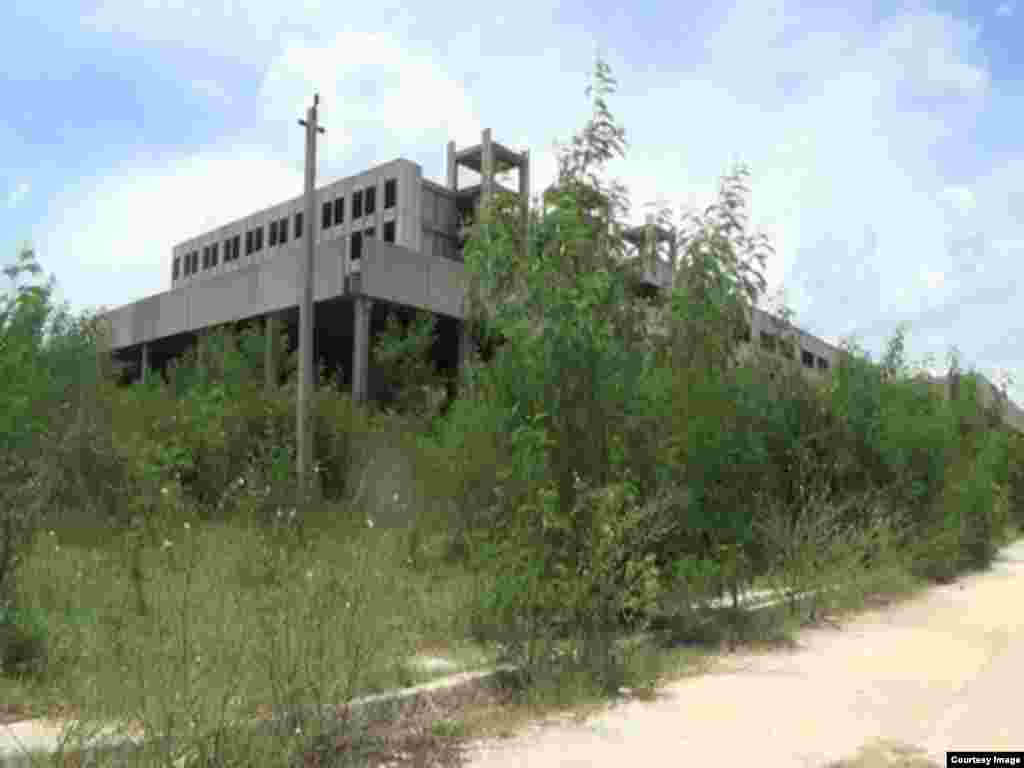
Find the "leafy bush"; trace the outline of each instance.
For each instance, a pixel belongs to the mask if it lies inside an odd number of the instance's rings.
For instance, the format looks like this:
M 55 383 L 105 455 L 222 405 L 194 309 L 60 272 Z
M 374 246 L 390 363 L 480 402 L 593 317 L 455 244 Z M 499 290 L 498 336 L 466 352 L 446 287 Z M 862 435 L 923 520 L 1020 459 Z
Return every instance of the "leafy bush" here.
M 535 678 L 544 671 L 567 666 L 586 670 L 603 689 L 616 690 L 622 683 L 626 660 L 616 642 L 625 617 L 634 629 L 643 629 L 654 612 L 662 589 L 662 578 L 650 546 L 670 531 L 674 524 L 667 499 L 638 507 L 636 490 L 628 483 L 592 490 L 579 480 L 576 507 L 567 514 L 559 513 L 553 488 L 542 489 L 533 503 L 522 506 L 514 519 L 501 526 L 501 536 L 490 539 L 479 549 L 478 560 L 491 577 L 491 588 L 482 594 L 483 614 L 512 659 L 524 666 L 527 675 Z M 584 534 L 578 528 L 581 519 L 589 521 Z
M 9 607 L 0 606 L 0 674 L 9 675 L 40 674 L 45 670 L 48 654 L 47 641 L 48 633 L 45 618 L 36 612 L 17 611 Z

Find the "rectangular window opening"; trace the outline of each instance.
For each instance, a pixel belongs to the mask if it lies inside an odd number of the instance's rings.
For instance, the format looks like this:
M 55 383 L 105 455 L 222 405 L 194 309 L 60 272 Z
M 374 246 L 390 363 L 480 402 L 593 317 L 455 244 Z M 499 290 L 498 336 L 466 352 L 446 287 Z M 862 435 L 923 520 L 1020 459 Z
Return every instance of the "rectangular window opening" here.
M 829 369 L 829 362 L 824 358 L 818 357 L 817 361 L 818 369 L 824 371 Z
M 261 250 L 263 246 L 263 227 L 261 226 L 255 230 L 254 246 L 254 250 L 257 251 Z
M 801 357 L 802 363 L 805 367 L 814 369 L 815 360 L 815 356 L 810 352 L 806 350 L 802 349 L 801 352 Z
M 219 256 L 218 252 L 219 248 L 219 243 L 215 243 L 210 246 L 211 250 L 211 267 L 216 267 L 218 264 Z
M 329 201 L 322 204 L 322 229 L 325 230 L 332 226 L 332 205 Z
M 303 233 L 303 212 L 297 212 L 294 217 L 295 224 L 294 228 L 295 232 L 295 239 L 301 238 Z
M 396 206 L 397 200 L 397 179 L 389 179 L 385 181 L 384 192 L 384 209 L 390 209 Z
M 353 192 L 352 201 L 352 216 L 353 220 L 360 219 L 363 215 L 363 191 L 358 190 Z
M 394 221 L 384 222 L 383 229 L 383 241 L 394 244 L 396 236 L 396 224 Z
M 372 215 L 375 211 L 375 198 L 376 188 L 372 186 L 365 189 L 365 211 L 366 215 Z
M 278 232 L 279 244 L 284 245 L 288 239 L 288 218 L 284 217 L 279 220 L 278 225 Z
M 176 256 L 173 258 L 172 269 L 172 280 L 178 280 L 180 273 L 180 256 Z
M 362 251 L 362 232 L 355 232 L 351 235 L 350 260 L 357 260 L 361 259 Z
M 270 222 L 268 236 L 268 246 L 273 247 L 277 245 L 278 237 L 278 223 L 276 220 Z
M 334 220 L 336 225 L 341 225 L 344 221 L 344 195 L 335 199 L 333 205 Z

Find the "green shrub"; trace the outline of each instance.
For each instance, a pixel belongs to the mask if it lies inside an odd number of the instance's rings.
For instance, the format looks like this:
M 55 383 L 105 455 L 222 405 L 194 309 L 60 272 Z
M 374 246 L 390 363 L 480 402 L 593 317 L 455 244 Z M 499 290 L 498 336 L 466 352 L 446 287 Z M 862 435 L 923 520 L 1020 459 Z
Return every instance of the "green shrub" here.
M 8 606 L 0 609 L 0 673 L 7 675 L 42 674 L 46 667 L 48 627 L 45 617 L 38 612 L 18 611 Z
M 1024 435 L 1012 431 L 1007 437 L 1007 450 L 1008 474 L 1007 481 L 1009 516 L 1019 529 L 1024 529 Z
M 627 662 L 617 642 L 626 619 L 633 630 L 643 630 L 656 610 L 662 589 L 662 579 L 651 546 L 675 526 L 669 500 L 663 498 L 638 507 L 636 490 L 628 483 L 591 490 L 580 480 L 575 508 L 568 514 L 559 514 L 553 489 L 542 490 L 534 502 L 526 505 L 478 550 L 479 563 L 490 577 L 490 589 L 481 595 L 484 616 L 495 640 L 534 678 L 550 669 L 578 668 L 586 671 L 604 690 L 616 690 L 622 683 Z M 579 526 L 586 519 L 585 531 Z
M 469 553 L 470 542 L 476 534 L 494 525 L 497 497 L 495 490 L 500 486 L 502 466 L 507 466 L 509 458 L 502 427 L 508 416 L 499 408 L 483 400 L 461 397 L 454 402 L 450 411 L 438 426 L 436 436 L 423 441 L 424 459 L 429 462 L 429 497 L 437 515 L 425 517 L 424 522 L 429 525 L 443 524 L 439 529 L 447 532 L 449 557 L 462 561 Z

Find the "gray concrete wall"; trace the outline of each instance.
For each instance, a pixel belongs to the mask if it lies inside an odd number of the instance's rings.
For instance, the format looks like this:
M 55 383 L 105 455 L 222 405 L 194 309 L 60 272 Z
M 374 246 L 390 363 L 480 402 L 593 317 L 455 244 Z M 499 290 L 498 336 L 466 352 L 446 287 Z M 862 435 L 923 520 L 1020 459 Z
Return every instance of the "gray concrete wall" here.
M 235 271 L 217 275 L 184 288 L 165 292 L 110 311 L 107 316 L 111 324 L 113 349 L 117 350 L 177 334 L 259 315 L 297 305 L 298 288 L 304 241 L 298 241 L 276 251 L 273 257 L 260 263 L 252 263 Z M 314 289 L 316 302 L 334 298 L 344 293 L 344 265 L 340 242 L 329 242 L 317 247 L 315 254 Z
M 367 296 L 457 318 L 462 318 L 464 268 L 462 263 L 449 259 L 414 252 L 374 239 L 366 242 L 360 272 L 360 291 Z
M 421 243 L 420 220 L 422 173 L 418 165 L 402 158 L 372 168 L 362 173 L 332 182 L 315 191 L 314 222 L 303 222 L 303 238 L 312 230 L 317 245 L 345 238 L 353 232 L 372 226 L 376 226 L 378 238 L 382 236 L 383 223 L 392 220 L 396 221 L 396 243 L 418 251 Z M 204 246 L 216 243 L 220 245 L 218 266 L 170 282 L 172 289 L 182 289 L 271 259 L 294 243 L 294 214 L 304 211 L 303 197 L 298 196 L 178 243 L 172 249 L 172 260 L 166 267 L 169 279 L 174 258 L 194 250 L 201 253 Z M 352 191 L 371 186 L 376 188 L 376 213 L 356 220 L 352 219 Z M 344 224 L 321 229 L 321 207 L 324 202 L 332 201 L 341 196 L 345 198 Z M 266 228 L 269 222 L 288 217 L 289 239 L 285 246 L 269 247 Z M 245 255 L 245 232 L 259 226 L 264 227 L 263 248 L 252 255 Z M 223 240 L 240 235 L 240 255 L 237 261 L 225 265 L 223 257 Z M 398 181 L 398 194 L 395 208 L 384 210 L 384 183 L 392 177 Z
M 278 250 L 270 259 L 201 281 L 182 289 L 165 292 L 113 310 L 107 314 L 112 326 L 112 347 L 117 350 L 184 332 L 261 315 L 296 306 L 304 242 L 298 241 Z M 374 238 L 365 240 L 362 260 L 349 263 L 344 240 L 336 239 L 320 244 L 315 251 L 315 300 L 319 302 L 344 295 L 346 274 L 359 275 L 359 290 L 367 296 L 458 318 L 462 317 L 463 265 L 452 260 L 423 255 Z

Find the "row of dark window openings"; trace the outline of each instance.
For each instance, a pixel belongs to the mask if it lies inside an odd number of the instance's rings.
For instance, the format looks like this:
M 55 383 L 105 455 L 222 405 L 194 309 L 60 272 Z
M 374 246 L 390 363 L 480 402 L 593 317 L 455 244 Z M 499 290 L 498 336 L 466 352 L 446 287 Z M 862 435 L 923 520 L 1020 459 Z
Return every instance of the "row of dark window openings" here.
M 358 219 L 366 215 L 372 215 L 376 209 L 376 188 L 371 186 L 361 190 L 355 190 L 352 194 L 352 219 Z M 321 227 L 325 230 L 344 223 L 345 211 L 345 197 L 341 196 L 332 201 L 322 203 L 321 220 Z M 397 203 L 397 179 L 390 179 L 385 181 L 384 190 L 384 210 L 393 209 Z
M 763 349 L 778 354 L 789 359 L 795 359 L 795 347 L 793 341 L 765 331 L 760 331 L 760 344 Z M 829 360 L 817 356 L 805 349 L 801 348 L 801 362 L 804 367 L 824 371 L 829 369 Z M 751 343 L 751 331 L 749 325 L 745 325 L 739 335 L 739 341 Z
M 375 213 L 376 187 L 368 187 L 363 190 L 356 190 L 352 197 L 352 215 L 354 219 Z M 172 279 L 177 280 L 180 275 L 187 277 L 199 271 L 199 250 L 184 254 L 183 266 L 180 257 L 175 257 L 172 268 Z M 344 222 L 344 196 L 325 203 L 322 209 L 322 229 L 332 227 L 332 213 L 335 225 Z M 268 223 L 268 247 L 284 245 L 289 239 L 288 216 Z M 249 255 L 263 249 L 263 226 L 245 232 L 245 254 Z M 219 262 L 218 244 L 214 243 L 202 248 L 202 269 L 206 270 L 217 266 Z M 236 235 L 224 241 L 224 263 L 229 263 L 239 258 L 240 236 Z M 384 209 L 394 208 L 397 201 L 397 179 L 385 180 L 384 193 Z M 294 216 L 294 239 L 301 239 L 303 226 L 303 212 L 297 212 Z M 384 223 L 383 239 L 387 242 L 395 242 L 395 222 Z M 361 233 L 353 233 L 352 259 L 358 259 L 361 255 Z M 374 236 L 372 228 L 366 231 L 370 237 Z
M 172 279 L 177 280 L 180 274 L 186 277 L 199 272 L 200 254 L 198 250 L 185 254 L 182 273 L 181 257 L 175 257 L 173 264 Z M 268 248 L 285 244 L 288 239 L 288 218 L 283 218 L 269 224 L 268 237 Z M 245 253 L 249 255 L 263 249 L 263 227 L 258 228 L 246 232 Z M 219 244 L 215 243 L 202 248 L 202 269 L 206 270 L 217 266 L 219 262 Z M 236 235 L 224 241 L 224 264 L 238 259 L 240 252 L 240 236 Z M 361 242 L 363 236 L 370 237 L 376 236 L 373 228 L 352 234 L 352 259 L 361 258 Z M 394 221 L 388 221 L 383 224 L 383 240 L 394 244 L 396 237 L 396 225 Z M 295 213 L 295 239 L 299 239 L 302 235 L 303 213 Z
M 795 359 L 796 347 L 791 339 L 781 338 L 777 335 L 764 331 L 760 331 L 760 343 L 762 348 L 770 352 L 776 353 L 788 359 Z M 811 369 L 815 368 L 824 371 L 829 369 L 829 361 L 819 356 L 817 357 L 808 350 L 801 348 L 800 353 L 801 364 L 805 367 Z

